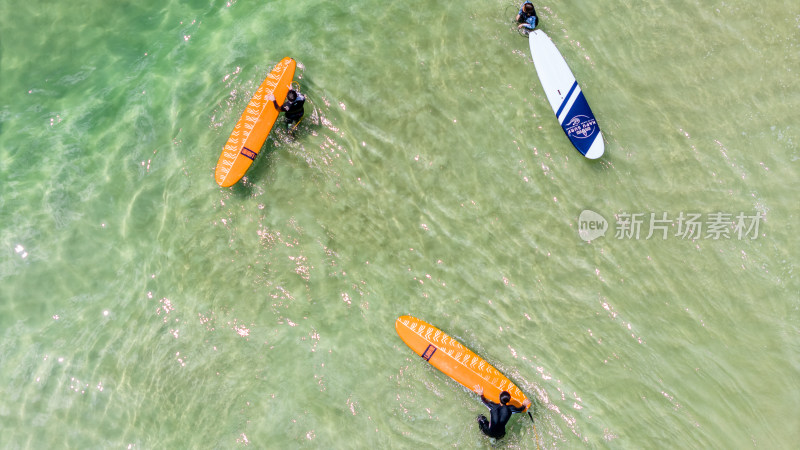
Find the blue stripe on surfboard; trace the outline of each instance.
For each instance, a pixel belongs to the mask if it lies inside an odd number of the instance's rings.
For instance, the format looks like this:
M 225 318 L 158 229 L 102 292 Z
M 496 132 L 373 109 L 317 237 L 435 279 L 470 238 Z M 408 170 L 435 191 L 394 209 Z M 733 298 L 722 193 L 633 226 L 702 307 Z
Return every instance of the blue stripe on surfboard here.
M 599 135 L 600 129 L 592 112 L 582 92 L 580 92 L 567 113 L 562 124 L 562 128 L 578 151 L 585 155 L 591 147 L 595 140 Z
M 557 112 L 556 113 L 556 117 L 559 117 L 562 111 L 568 102 L 571 96 L 571 95 L 578 85 L 577 81 L 575 81 L 564 99 Z

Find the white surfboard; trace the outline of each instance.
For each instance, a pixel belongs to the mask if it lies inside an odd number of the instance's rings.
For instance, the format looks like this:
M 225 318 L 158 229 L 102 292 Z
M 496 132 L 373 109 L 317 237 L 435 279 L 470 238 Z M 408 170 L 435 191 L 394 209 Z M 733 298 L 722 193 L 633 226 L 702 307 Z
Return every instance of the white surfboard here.
M 579 152 L 589 159 L 599 158 L 604 152 L 604 141 L 598 124 L 575 78 L 564 59 L 552 41 L 542 30 L 536 29 L 529 34 L 529 44 L 534 64 L 539 78 L 549 102 L 559 122 L 567 136 Z

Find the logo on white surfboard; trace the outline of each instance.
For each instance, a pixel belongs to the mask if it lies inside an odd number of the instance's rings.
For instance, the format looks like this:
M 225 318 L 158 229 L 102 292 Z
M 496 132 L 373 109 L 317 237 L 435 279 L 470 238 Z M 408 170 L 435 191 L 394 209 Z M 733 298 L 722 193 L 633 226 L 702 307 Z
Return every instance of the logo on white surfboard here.
M 567 135 L 571 138 L 584 139 L 594 135 L 598 128 L 595 118 L 584 115 L 575 115 L 566 125 L 565 130 Z

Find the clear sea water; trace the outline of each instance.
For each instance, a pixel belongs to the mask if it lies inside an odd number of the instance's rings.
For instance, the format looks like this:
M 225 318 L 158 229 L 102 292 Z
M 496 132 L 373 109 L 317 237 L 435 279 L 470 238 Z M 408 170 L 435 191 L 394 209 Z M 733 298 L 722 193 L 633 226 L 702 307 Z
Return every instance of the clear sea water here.
M 793 1 L 536 2 L 542 23 L 580 82 L 606 138 L 606 156 L 590 162 L 571 147 L 548 106 L 524 40 L 511 27 L 516 3 L 505 0 L 448 2 L 296 1 L 32 2 L 0 3 L 0 448 L 490 448 L 795 448 L 800 438 L 800 318 L 798 165 L 800 161 L 800 4 Z M 423 318 L 457 338 L 514 380 L 536 402 L 535 430 L 526 414 L 513 417 L 506 438 L 494 444 L 479 434 L 474 417 L 486 411 L 476 397 L 413 354 L 396 335 L 393 321 L 404 313 Z M 244 181 L 225 190 L 212 177 L 222 147 L 250 96 L 272 66 L 286 55 L 297 59 L 299 88 L 308 96 L 307 114 L 295 139 L 274 131 Z M 608 226 L 606 234 L 584 241 L 582 211 Z M 689 216 L 702 231 L 686 234 Z M 625 223 L 641 225 L 639 237 Z

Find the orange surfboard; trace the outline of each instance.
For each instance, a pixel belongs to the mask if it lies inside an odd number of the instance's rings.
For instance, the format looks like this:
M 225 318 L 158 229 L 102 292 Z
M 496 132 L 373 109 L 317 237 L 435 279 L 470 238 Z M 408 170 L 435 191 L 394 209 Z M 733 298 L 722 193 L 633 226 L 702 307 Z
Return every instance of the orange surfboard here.
M 289 57 L 284 57 L 267 76 L 254 94 L 234 128 L 223 149 L 217 164 L 215 172 L 215 178 L 218 184 L 223 187 L 231 186 L 240 180 L 252 164 L 264 144 L 280 113 L 267 98 L 270 94 L 274 95 L 276 102 L 280 105 L 285 101 L 296 67 L 296 61 Z
M 522 406 L 527 397 L 514 383 L 479 356 L 442 331 L 420 319 L 406 315 L 398 318 L 395 323 L 396 329 L 401 339 L 416 353 L 432 365 L 470 390 L 474 391 L 477 384 L 484 388 L 484 396 L 492 402 L 499 403 L 499 396 L 502 391 L 507 391 L 511 396 L 510 404 L 518 407 Z

